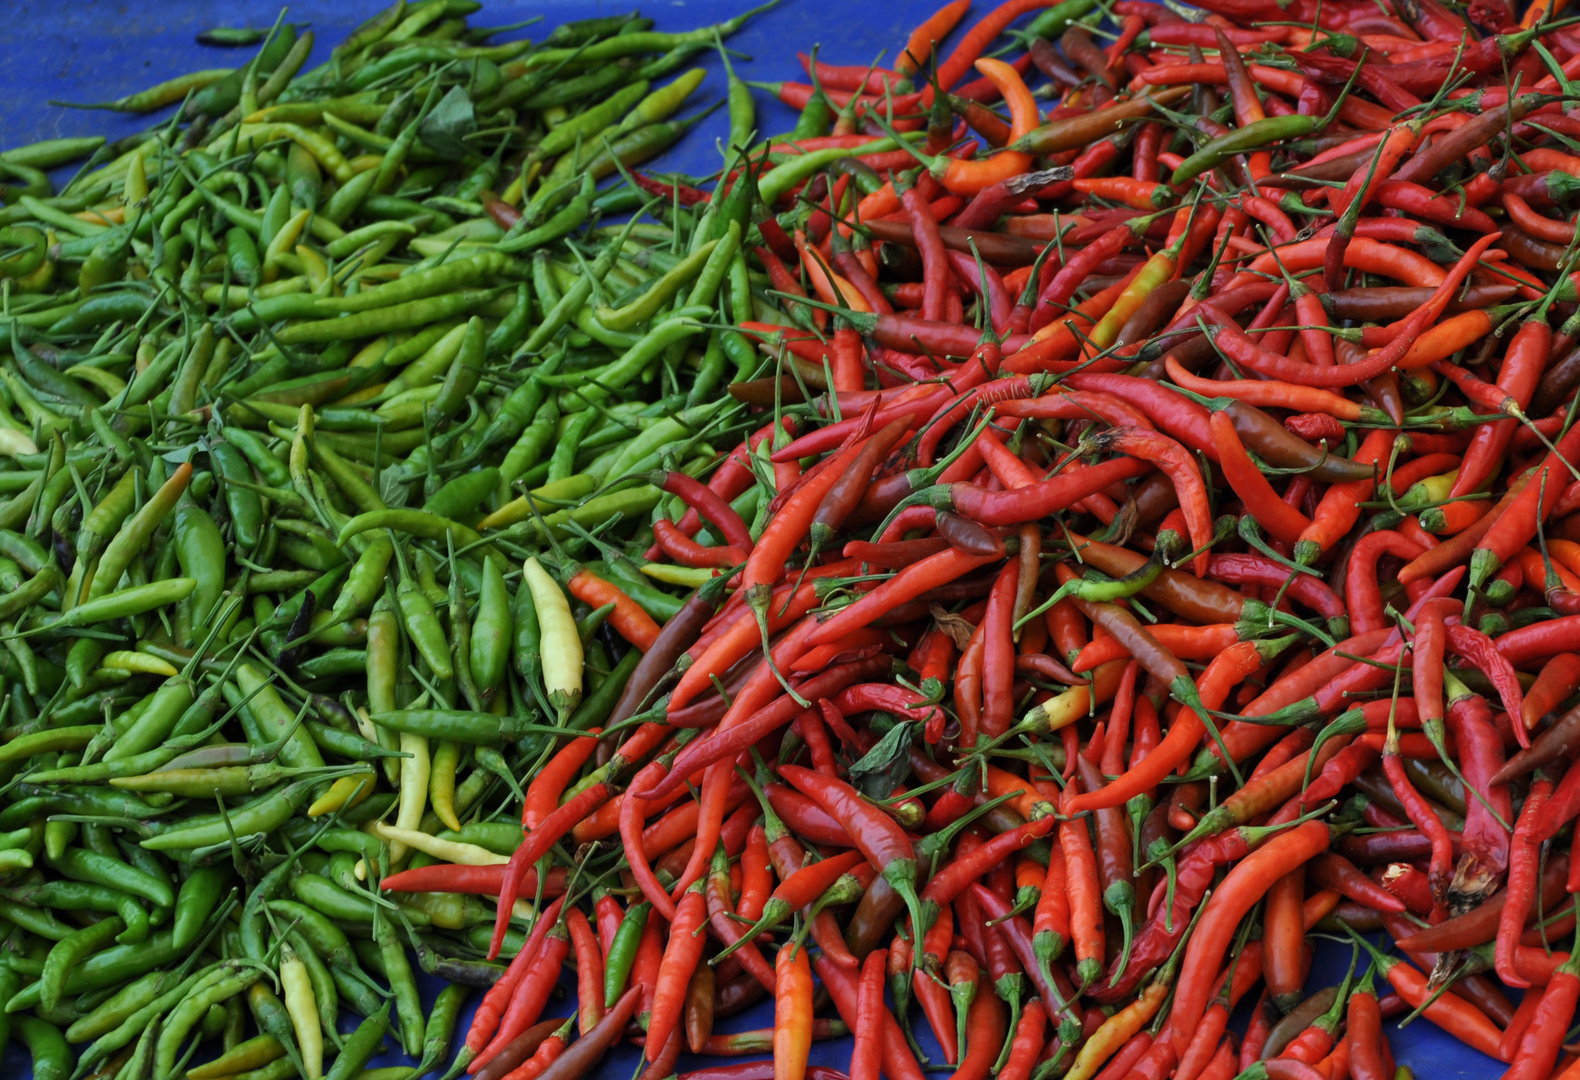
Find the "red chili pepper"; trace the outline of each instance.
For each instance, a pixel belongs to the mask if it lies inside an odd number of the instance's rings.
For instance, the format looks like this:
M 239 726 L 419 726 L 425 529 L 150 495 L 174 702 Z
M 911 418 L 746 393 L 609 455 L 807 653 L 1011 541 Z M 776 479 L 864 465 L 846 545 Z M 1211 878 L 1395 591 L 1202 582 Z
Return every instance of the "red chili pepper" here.
M 851 1055 L 850 1072 L 851 1080 L 878 1080 L 883 1052 L 883 1018 L 888 1014 L 883 995 L 888 955 L 886 950 L 878 949 L 868 954 L 863 963 L 859 984 L 855 1023 L 853 1027 L 854 1043 Z
M 653 991 L 653 1004 L 648 1019 L 648 1050 L 665 1045 L 678 1028 L 681 1009 L 686 1001 L 686 988 L 702 956 L 703 939 L 702 930 L 708 907 L 701 888 L 694 886 L 689 889 L 677 905 Z
M 1326 852 L 1312 859 L 1307 868 L 1308 876 L 1313 883 L 1324 889 L 1331 889 L 1374 910 L 1387 914 L 1400 914 L 1406 909 L 1403 902 L 1364 874 L 1355 865 L 1338 853 Z
M 814 969 L 828 991 L 841 1017 L 852 1029 L 858 1020 L 859 978 L 855 973 L 840 966 L 824 955 L 814 959 Z M 898 1023 L 885 1011 L 881 1017 L 882 1025 L 881 1063 L 883 1074 L 895 1080 L 923 1080 L 923 1075 L 914 1058 Z M 808 1080 L 817 1080 L 809 1074 Z
M 1263 960 L 1269 993 L 1275 1005 L 1286 1012 L 1297 1004 L 1307 975 L 1308 962 L 1305 956 L 1305 930 L 1302 919 L 1306 876 L 1305 867 L 1301 866 L 1280 878 L 1268 889 L 1264 913 Z M 1211 1045 L 1216 1046 L 1217 1037 L 1213 1036 Z
M 719 840 L 725 818 L 731 808 L 730 791 L 735 782 L 733 771 L 723 762 L 709 766 L 705 773 L 699 804 L 695 842 L 690 857 L 670 895 L 679 902 L 680 895 L 702 879 L 712 848 Z
M 681 565 L 696 568 L 714 567 L 723 569 L 735 566 L 745 561 L 748 553 L 743 549 L 732 547 L 707 547 L 686 537 L 674 524 L 666 519 L 660 519 L 653 524 L 657 548 L 666 556 Z
M 1067 819 L 1059 825 L 1059 840 L 1064 859 L 1071 917 L 1071 938 L 1077 962 L 1077 974 L 1084 986 L 1090 984 L 1101 974 L 1105 953 L 1105 939 L 1103 929 L 1103 908 L 1096 856 L 1085 817 L 1079 817 L 1075 802 L 1079 797 L 1073 786 L 1067 787 L 1062 812 Z
M 1344 601 L 1330 588 L 1313 575 L 1301 573 L 1291 574 L 1288 569 L 1261 555 L 1245 553 L 1211 556 L 1209 572 L 1215 579 L 1239 585 L 1253 584 L 1276 590 L 1283 590 L 1285 595 L 1316 611 L 1326 619 L 1332 632 L 1341 633 L 1348 629 L 1348 620 Z
M 470 1067 L 482 1068 L 539 1019 L 556 985 L 563 963 L 569 952 L 568 933 L 557 922 L 543 938 L 540 949 L 534 950 L 530 963 L 514 990 L 492 1041 L 480 1051 Z
M 1062 969 L 1040 960 L 1032 931 L 1019 916 L 1014 914 L 1010 902 L 975 882 L 971 887 L 971 894 L 1003 933 L 1012 948 L 1024 971 L 1036 988 L 1039 998 L 1050 1006 L 1057 1005 L 1061 1013 L 1067 1010 L 1075 994 L 1075 988 L 1069 982 Z
M 634 779 L 627 796 L 655 801 L 671 797 L 684 790 L 688 777 L 717 762 L 731 760 L 747 748 L 779 728 L 788 725 L 802 710 L 795 700 L 786 693 L 748 718 L 725 729 L 722 723 L 710 737 L 694 741 L 678 755 L 667 773 L 659 769 L 645 770 Z M 891 662 L 887 657 L 879 655 L 836 665 L 794 684 L 798 692 L 814 700 L 834 695 L 837 706 L 840 692 L 852 684 L 890 670 Z
M 1521 974 L 1515 965 L 1514 951 L 1533 905 L 1539 873 L 1539 843 L 1535 840 L 1545 807 L 1552 795 L 1553 785 L 1545 779 L 1538 779 L 1532 785 L 1515 827 L 1510 847 L 1507 896 L 1499 918 L 1493 964 L 1500 979 L 1510 986 L 1527 987 L 1531 984 Z
M 743 935 L 741 925 L 731 918 L 730 899 L 731 878 L 728 856 L 721 845 L 716 848 L 705 892 L 709 923 L 715 933 L 726 946 L 739 954 L 738 962 L 771 993 L 775 988 L 776 977 L 773 968 L 762 956 L 753 942 L 737 943 Z M 747 865 L 746 860 L 754 857 L 753 838 L 761 842 L 760 853 L 766 859 L 766 842 L 762 839 L 763 827 L 754 825 L 743 860 L 743 867 Z M 742 894 L 744 899 L 746 889 L 743 882 Z
M 1202 1017 L 1211 988 L 1210 979 L 1222 964 L 1223 957 L 1239 921 L 1279 877 L 1328 849 L 1329 829 L 1321 822 L 1309 822 L 1284 832 L 1237 864 L 1213 895 L 1187 944 L 1169 1020 L 1177 1051 L 1185 1052 L 1190 1033 Z
M 474 895 L 498 895 L 505 873 L 505 865 L 477 866 L 436 864 L 398 872 L 381 880 L 381 890 L 412 893 L 441 892 Z M 549 871 L 542 887 L 542 894 L 547 897 L 556 897 L 564 894 L 567 874 L 564 868 L 556 868 Z M 529 869 L 521 881 L 521 892 L 538 894 L 538 878 L 536 869 Z
M 1562 1050 L 1563 1036 L 1574 1017 L 1577 1002 L 1580 998 L 1580 949 L 1554 972 L 1543 993 L 1523 1037 L 1519 1040 L 1506 1076 L 1524 1080 L 1550 1075 Z
M 1228 482 L 1244 503 L 1248 512 L 1272 535 L 1287 544 L 1294 545 L 1310 525 L 1309 519 L 1280 499 L 1247 454 L 1231 419 L 1225 412 L 1212 414 L 1211 424 L 1219 461 Z
M 630 176 L 637 187 L 648 194 L 662 198 L 667 205 L 677 203 L 688 207 L 708 202 L 710 198 L 709 193 L 683 183 L 660 181 L 634 170 L 630 170 Z
M 1038 1001 L 1032 1001 L 1024 1008 L 1012 1035 L 1009 1054 L 999 1074 L 1001 1080 L 1029 1080 L 1031 1071 L 1044 1047 L 1047 1016 L 1045 1009 Z
M 779 768 L 780 775 L 817 802 L 838 821 L 871 864 L 906 901 L 918 926 L 926 925 L 919 919 L 919 901 L 916 894 L 917 870 L 915 852 L 911 842 L 896 822 L 882 811 L 861 799 L 860 795 L 845 782 L 796 766 L 786 765 Z
M 1449 993 L 1436 998 L 1428 987 L 1427 977 L 1407 963 L 1378 953 L 1362 938 L 1363 944 L 1372 955 L 1379 969 L 1400 997 L 1413 1007 L 1422 1008 L 1427 1019 L 1488 1056 L 1497 1057 L 1501 1033 L 1497 1026 L 1473 1005 Z
M 518 208 L 501 200 L 493 192 L 483 192 L 481 200 L 486 214 L 502 229 L 508 231 L 523 217 Z
M 1497 645 L 1485 635 L 1469 627 L 1457 623 L 1447 627 L 1448 649 L 1455 655 L 1475 666 L 1492 684 L 1509 716 L 1518 717 L 1522 714 L 1523 693 L 1511 662 L 1499 651 Z M 1516 737 L 1522 746 L 1528 745 L 1528 736 L 1522 723 L 1513 724 Z
M 602 960 L 606 964 L 613 945 L 614 937 L 625 914 L 625 910 L 617 899 L 602 889 L 594 889 L 594 898 L 595 922 Z M 527 891 L 533 891 L 529 886 Z
M 653 762 L 640 771 L 623 797 L 619 822 L 619 829 L 632 874 L 646 899 L 652 903 L 656 912 L 667 919 L 672 919 L 676 910 L 667 890 L 659 883 L 644 853 L 641 838 L 641 828 L 646 809 L 646 801 L 635 792 L 662 777 L 664 767 L 661 762 Z
M 567 926 L 574 949 L 577 972 L 578 998 L 578 1031 L 585 1036 L 602 1017 L 604 1000 L 603 974 L 604 958 L 590 923 L 580 909 L 572 907 L 567 914 Z
M 649 477 L 650 482 L 679 497 L 722 535 L 727 544 L 749 552 L 754 544 L 745 524 L 727 501 L 709 488 L 683 473 L 670 471 Z
M 561 1056 L 567 1044 L 565 1036 L 568 1032 L 569 1021 L 543 1040 L 529 1058 L 503 1076 L 500 1080 L 535 1080 L 554 1062 Z
M 1327 368 L 1296 364 L 1264 349 L 1241 332 L 1236 324 L 1208 299 L 1197 309 L 1209 325 L 1208 331 L 1219 348 L 1235 362 L 1263 375 L 1303 385 L 1332 387 L 1353 385 L 1381 375 L 1400 359 L 1419 333 L 1440 317 L 1454 290 L 1463 280 L 1476 260 L 1500 234 L 1490 234 L 1479 239 L 1438 286 L 1427 303 L 1407 318 L 1393 342 L 1356 363 Z
M 503 943 L 511 912 L 527 869 L 535 863 L 578 822 L 590 812 L 608 799 L 610 792 L 607 784 L 595 783 L 546 815 L 527 834 L 526 838 L 511 856 L 501 883 L 494 931 L 488 954 L 489 958 L 496 957 Z M 594 743 L 593 739 L 577 739 L 575 743 Z
M 961 1040 L 956 1018 L 955 1006 L 946 977 L 946 959 L 954 934 L 953 908 L 946 904 L 922 939 L 923 949 L 915 967 L 909 973 L 911 993 L 920 1005 L 930 1028 L 939 1044 L 947 1063 L 958 1064 L 960 1059 Z
M 474 1057 L 487 1046 L 499 1028 L 500 1019 L 522 981 L 538 956 L 541 945 L 551 925 L 556 923 L 565 900 L 561 896 L 541 913 L 522 948 L 503 974 L 488 991 L 478 1008 L 466 1038 L 466 1046 Z
M 794 789 L 784 785 L 770 784 L 763 788 L 771 806 L 795 833 L 807 839 L 824 845 L 846 847 L 853 842 L 841 824 L 818 803 Z

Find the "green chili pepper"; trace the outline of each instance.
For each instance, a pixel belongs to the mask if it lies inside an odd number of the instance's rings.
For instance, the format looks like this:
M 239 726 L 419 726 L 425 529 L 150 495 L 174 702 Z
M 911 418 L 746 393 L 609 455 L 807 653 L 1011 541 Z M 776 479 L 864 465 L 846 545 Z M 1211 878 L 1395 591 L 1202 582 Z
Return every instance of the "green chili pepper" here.
M 336 921 L 360 924 L 372 924 L 376 907 L 375 902 L 348 892 L 326 878 L 313 874 L 301 874 L 291 881 L 291 887 L 301 902 Z
M 569 424 L 560 434 L 549 462 L 547 480 L 551 483 L 566 479 L 573 474 L 575 458 L 587 433 L 600 418 L 594 410 L 588 409 L 573 416 Z
M 60 939 L 51 949 L 40 976 L 40 1005 L 47 1011 L 53 1011 L 60 1002 L 67 979 L 74 967 L 119 935 L 126 926 L 118 916 L 110 916 Z
M 1176 168 L 1170 180 L 1173 185 L 1185 184 L 1232 157 L 1276 142 L 1299 138 L 1323 129 L 1336 117 L 1348 94 L 1347 85 L 1326 116 L 1300 115 L 1268 117 L 1235 129 L 1204 144 Z M 1356 73 L 1351 75 L 1351 85 L 1359 70 L 1357 66 Z
M 273 1036 L 286 1050 L 287 1063 L 301 1075 L 300 1052 L 296 1045 L 294 1027 L 284 1004 L 265 981 L 256 981 L 247 990 L 248 1004 L 260 1030 Z
M 642 934 L 651 910 L 651 903 L 644 901 L 628 908 L 615 934 L 606 960 L 604 985 L 605 1009 L 611 1008 L 624 991 Z
M 77 558 L 84 560 L 92 559 L 97 556 L 133 510 L 139 477 L 136 469 L 129 469 L 120 476 L 114 486 L 84 518 L 76 537 Z
M 153 695 L 134 723 L 119 733 L 114 744 L 103 754 L 103 760 L 110 762 L 126 759 L 155 748 L 162 744 L 195 701 L 194 685 L 186 679 L 178 676 L 164 683 Z
M 149 972 L 129 982 L 70 1025 L 65 1034 L 69 1042 L 80 1043 L 92 1040 L 114 1029 L 135 1012 L 155 999 L 161 988 L 167 988 L 177 981 L 167 972 Z
M 185 491 L 191 476 L 191 468 L 183 465 L 133 514 L 124 521 L 120 529 L 104 548 L 88 594 L 90 600 L 103 596 L 115 587 L 133 558 L 140 553 Z
M 64 993 L 69 995 L 116 985 L 168 963 L 179 954 L 168 931 L 155 933 L 142 943 L 112 946 L 95 953 L 73 969 L 66 982 Z M 38 983 L 32 983 L 13 997 L 7 1005 L 14 1012 L 29 1008 L 39 1003 L 42 990 Z
M 372 336 L 393 331 L 422 327 L 463 314 L 489 301 L 497 294 L 493 289 L 470 289 L 398 303 L 390 306 L 359 311 L 348 316 L 296 323 L 275 332 L 275 340 L 282 345 L 324 343 Z
M 174 945 L 179 948 L 184 948 L 197 940 L 220 901 L 233 876 L 225 866 L 195 867 L 182 884 L 177 896 L 171 925 Z
M 115 939 L 122 944 L 133 944 L 146 939 L 149 929 L 149 917 L 144 907 L 129 894 L 119 889 L 89 882 L 56 880 L 32 883 L 6 892 L 9 899 L 53 910 L 112 912 L 120 917 L 126 928 Z
M 12 1022 L 13 1034 L 27 1046 L 32 1058 L 32 1075 L 35 1080 L 67 1080 L 71 1073 L 71 1054 L 64 1036 L 56 1026 L 32 1016 L 18 1016 Z
M 575 162 L 568 158 L 560 158 L 561 162 L 567 162 L 565 169 L 567 175 L 573 170 L 595 180 L 601 180 L 617 171 L 617 162 L 627 168 L 636 166 L 660 154 L 675 144 L 693 127 L 711 113 L 711 109 L 681 122 L 660 121 L 633 129 L 612 140 L 585 161 Z
M 378 1052 L 389 1026 L 390 1003 L 386 1002 L 378 1012 L 364 1019 L 345 1041 L 331 1068 L 326 1074 L 325 1080 L 352 1080 Z
M 476 618 L 471 628 L 469 659 L 472 676 L 480 693 L 487 699 L 498 687 L 505 674 L 512 632 L 512 618 L 510 598 L 502 573 L 493 561 L 485 561 Z
M 661 500 L 663 493 L 649 484 L 586 500 L 578 507 L 561 510 L 543 517 L 540 524 L 537 519 L 514 526 L 506 532 L 524 536 L 529 539 L 541 539 L 545 529 L 554 529 L 556 537 L 571 535 L 565 526 L 573 522 L 585 528 L 591 528 L 601 524 L 617 514 L 629 517 L 648 513 Z
M 672 50 L 693 43 L 705 45 L 712 42 L 715 36 L 730 36 L 754 16 L 772 5 L 765 5 L 751 10 L 714 26 L 681 33 L 650 32 L 627 34 L 609 38 L 577 51 L 572 49 L 543 49 L 531 55 L 530 60 L 534 66 L 574 59 L 579 64 L 591 65 L 619 57 Z
M 649 88 L 648 80 L 638 80 L 621 88 L 607 98 L 554 128 L 538 143 L 532 152 L 544 159 L 554 157 L 573 149 L 579 139 L 585 145 L 594 145 L 599 134 L 612 126 L 647 95 Z
M 393 729 L 426 736 L 431 739 L 447 739 L 460 743 L 480 745 L 498 745 L 535 733 L 562 734 L 564 729 L 536 723 L 521 718 L 455 710 L 396 710 L 374 715 L 375 721 Z
M 106 143 L 102 136 L 49 139 L 18 147 L 0 153 L 0 163 L 48 170 L 91 155 Z
M 612 162 L 610 168 L 602 173 L 590 164 L 582 174 L 579 188 L 572 200 L 541 224 L 506 237 L 496 245 L 495 251 L 505 253 L 514 253 L 531 250 L 566 235 L 585 222 L 591 210 L 596 181 L 613 169 Z
M 467 323 L 460 349 L 451 365 L 437 397 L 428 407 L 426 418 L 429 423 L 434 425 L 450 419 L 463 407 L 467 398 L 477 387 L 483 372 L 485 341 L 482 320 L 474 315 Z
M 263 503 L 256 493 L 248 490 L 236 483 L 223 486 L 230 522 L 236 539 L 244 549 L 254 549 L 260 541 L 264 522 Z M 251 479 L 251 470 L 241 452 L 228 442 L 216 441 L 209 445 L 210 458 L 216 472 L 223 482 L 229 480 L 245 482 Z
M 174 530 L 176 555 L 183 575 L 197 582 L 191 598 L 192 623 L 202 627 L 216 608 L 224 592 L 227 553 L 224 541 L 211 516 L 194 500 L 185 498 L 177 504 Z
M 385 967 L 385 973 L 395 997 L 396 1013 L 400 1024 L 402 1047 L 408 1055 L 415 1057 L 422 1053 L 425 1031 L 425 1017 L 418 991 L 415 976 L 410 966 L 404 945 L 396 935 L 388 918 L 381 917 L 375 920 L 374 933 Z
M 234 279 L 245 285 L 249 285 L 257 282 L 260 269 L 260 259 L 258 244 L 246 230 L 238 227 L 232 227 L 226 234 L 226 253 L 229 272 Z
M 284 738 L 279 750 L 280 761 L 295 768 L 321 768 L 324 763 L 310 737 L 303 730 L 290 731 L 296 722 L 296 714 L 286 706 L 262 670 L 250 662 L 237 664 L 235 675 L 241 696 L 249 699 L 247 708 L 256 720 L 261 741 L 269 743 Z
M 279 32 L 269 39 L 248 67 L 239 68 L 222 78 L 208 85 L 188 99 L 186 111 L 189 116 L 205 115 L 211 117 L 221 116 L 237 106 L 242 94 L 248 69 L 264 75 L 273 71 L 288 55 L 296 41 L 295 27 L 288 23 L 282 25 Z
M 771 206 L 797 185 L 836 162 L 853 155 L 847 150 L 832 148 L 812 151 L 779 165 L 763 176 L 759 184 L 759 198 L 764 205 Z M 891 137 L 864 144 L 861 148 L 863 155 L 895 150 L 898 146 Z
M 155 851 L 165 851 L 203 847 L 227 842 L 232 835 L 239 837 L 271 832 L 283 825 L 299 807 L 311 798 L 318 781 L 297 781 L 279 790 L 268 793 L 223 815 L 203 815 L 190 818 L 182 825 L 141 841 L 143 848 Z
M 720 242 L 715 240 L 706 243 L 654 283 L 639 298 L 618 309 L 599 308 L 597 318 L 604 326 L 614 330 L 628 329 L 651 320 L 664 305 L 701 274 Z

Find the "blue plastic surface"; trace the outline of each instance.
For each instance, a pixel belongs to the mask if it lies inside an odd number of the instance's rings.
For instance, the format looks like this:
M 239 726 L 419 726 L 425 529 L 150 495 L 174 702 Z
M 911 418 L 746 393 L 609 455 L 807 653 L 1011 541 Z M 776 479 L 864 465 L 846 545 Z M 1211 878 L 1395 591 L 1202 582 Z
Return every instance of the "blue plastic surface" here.
M 51 107 L 49 101 L 91 102 L 112 99 L 190 70 L 243 64 L 251 51 L 205 48 L 194 42 L 196 33 L 217 26 L 269 26 L 280 8 L 269 0 L 131 0 L 122 3 L 85 0 L 14 0 L 5 6 L 5 48 L 0 48 L 0 149 L 54 137 L 101 134 L 113 139 L 138 132 L 156 119 Z M 825 61 L 866 64 L 884 50 L 887 65 L 914 25 L 938 7 L 940 0 L 881 0 L 853 5 L 787 0 L 780 7 L 759 16 L 726 42 L 730 48 L 753 58 L 733 60 L 741 77 L 762 82 L 805 78 L 795 54 L 820 43 Z M 638 9 L 657 20 L 657 29 L 679 31 L 727 19 L 748 6 L 743 0 L 674 0 L 668 3 L 597 0 L 486 0 L 485 9 L 472 19 L 473 25 L 506 25 L 541 15 L 542 23 L 500 37 L 540 37 L 559 22 Z M 1501 1075 L 1504 1067 L 1420 1020 L 1400 1031 L 1390 1023 L 1389 1036 L 1397 1061 L 1430 1080 L 1454 1076 L 1485 1080 Z M 327 58 L 330 48 L 382 4 L 341 0 L 294 0 L 286 18 L 311 25 L 318 40 L 309 67 Z M 728 131 L 722 110 L 707 119 L 650 169 L 706 174 L 720 167 L 717 143 Z M 1343 977 L 1350 950 L 1321 942 L 1309 987 L 1328 986 Z M 586 1080 L 627 1080 L 640 1071 L 639 1051 L 622 1045 Z M 788 132 L 797 114 L 761 90 L 755 93 L 762 133 Z M 702 106 L 723 98 L 725 80 L 716 54 L 695 58 L 709 73 L 693 102 Z M 764 1001 L 744 1014 L 719 1022 L 718 1030 L 731 1032 L 773 1026 L 772 1003 Z M 846 1039 L 814 1043 L 811 1062 L 847 1070 L 851 1043 Z M 14 1042 L 0 1055 L 0 1079 L 30 1076 L 28 1057 Z M 949 1073 L 919 1011 L 912 1010 L 917 1038 L 943 1075 Z M 561 980 L 567 995 L 549 1006 L 550 1015 L 568 1015 L 574 1007 L 574 981 Z M 676 1067 L 681 1072 L 732 1059 L 699 1059 L 686 1054 Z M 373 1067 L 411 1063 L 393 1050 L 373 1060 Z M 424 1001 L 431 1002 L 443 983 L 422 975 Z M 466 1011 L 459 1032 L 465 1032 L 480 991 Z M 356 1018 L 346 1014 L 340 1029 L 350 1031 Z M 980 3 L 973 20 L 992 5 Z

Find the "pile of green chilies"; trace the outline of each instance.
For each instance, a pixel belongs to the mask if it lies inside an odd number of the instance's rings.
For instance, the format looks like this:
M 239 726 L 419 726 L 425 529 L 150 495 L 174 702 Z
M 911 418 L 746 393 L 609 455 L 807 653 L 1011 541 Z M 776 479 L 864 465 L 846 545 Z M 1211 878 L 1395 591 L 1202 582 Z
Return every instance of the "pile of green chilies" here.
M 703 75 L 685 62 L 724 41 L 753 14 L 685 33 L 661 33 L 639 14 L 574 21 L 535 41 L 488 44 L 495 30 L 468 26 L 473 0 L 402 1 L 367 22 L 309 71 L 313 34 L 282 22 L 263 35 L 216 34 L 209 40 L 261 45 L 241 67 L 201 71 L 102 106 L 141 114 L 178 104 L 175 114 L 129 140 L 57 139 L 0 153 L 0 349 L 0 617 L 4 642 L 0 739 L 0 1033 L 28 1044 L 35 1077 L 355 1077 L 387 1035 L 426 1070 L 445 1061 L 463 1000 L 503 969 L 485 961 L 494 907 L 474 897 L 417 894 L 391 902 L 376 887 L 391 869 L 518 847 L 514 800 L 566 729 L 587 730 L 608 714 L 641 655 L 605 628 L 614 606 L 565 599 L 573 577 L 663 623 L 682 602 L 636 568 L 623 542 L 668 497 L 644 478 L 655 469 L 697 474 L 742 437 L 745 407 L 714 391 L 759 365 L 745 338 L 716 330 L 768 285 L 741 257 L 742 219 L 677 210 L 621 180 L 600 194 L 595 184 L 663 152 L 705 113 L 680 118 Z M 369 720 L 397 708 L 473 710 L 499 719 L 434 741 Z M 521 565 L 532 554 L 564 617 L 546 640 Z M 452 982 L 425 1016 L 412 961 Z M 583 885 L 619 886 L 608 847 L 579 871 Z M 507 959 L 519 949 L 534 908 L 522 900 L 504 944 Z M 334 1025 L 342 1008 L 366 1019 L 346 1037 Z M 58 192 L 47 171 L 82 162 Z M 657 217 L 599 222 L 647 206 Z

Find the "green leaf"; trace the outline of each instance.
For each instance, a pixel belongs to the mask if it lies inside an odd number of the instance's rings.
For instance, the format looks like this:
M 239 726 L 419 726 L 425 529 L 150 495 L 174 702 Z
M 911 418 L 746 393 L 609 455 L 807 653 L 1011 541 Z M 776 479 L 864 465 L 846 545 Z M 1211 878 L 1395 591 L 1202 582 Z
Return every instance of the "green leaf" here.
M 380 496 L 387 506 L 394 508 L 405 508 L 410 502 L 410 489 L 402 470 L 397 468 L 386 468 L 380 473 L 379 480 Z
M 909 753 L 916 723 L 907 721 L 895 724 L 866 755 L 850 767 L 849 776 L 852 785 L 862 794 L 871 799 L 879 800 L 888 798 L 910 775 Z
M 422 121 L 418 134 L 424 144 L 450 160 L 459 160 L 467 155 L 469 148 L 464 140 L 477 129 L 473 103 L 463 87 L 455 85 Z

